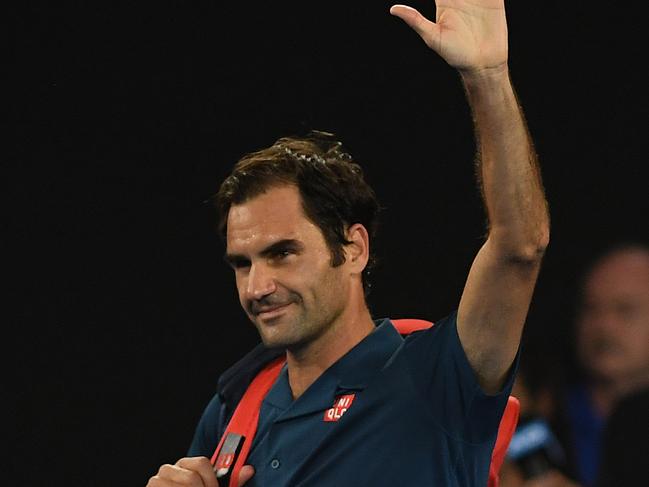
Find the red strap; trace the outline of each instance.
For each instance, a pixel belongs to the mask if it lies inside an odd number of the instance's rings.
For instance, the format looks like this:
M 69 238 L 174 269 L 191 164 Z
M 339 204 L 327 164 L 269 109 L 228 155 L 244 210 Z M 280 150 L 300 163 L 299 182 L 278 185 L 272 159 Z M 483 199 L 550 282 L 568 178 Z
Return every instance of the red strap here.
M 488 487 L 498 487 L 499 481 L 499 472 L 506 455 L 508 447 L 517 425 L 519 416 L 520 404 L 518 400 L 513 396 L 509 396 L 507 404 L 500 422 L 496 442 L 492 454 L 489 475 Z
M 238 487 L 238 479 L 239 473 L 246 460 L 256 433 L 261 405 L 266 395 L 275 382 L 285 362 L 285 358 L 281 357 L 269 363 L 251 382 L 235 410 L 229 423 L 211 459 L 211 463 L 215 465 L 223 444 L 230 432 L 244 436 L 244 443 L 233 467 L 228 487 Z M 498 487 L 498 474 L 505 457 L 508 446 L 517 424 L 519 412 L 519 401 L 511 395 L 499 426 L 498 434 L 491 461 L 489 476 L 488 487 Z M 401 319 L 391 321 L 401 335 L 408 335 L 413 332 L 427 329 L 433 326 L 432 322 L 415 319 Z
M 520 406 L 519 401 L 514 397 L 510 395 L 500 422 L 496 441 L 492 455 L 487 487 L 498 487 L 499 481 L 499 472 L 506 455 L 509 444 L 514 433 L 518 422 Z M 434 324 L 425 320 L 411 319 L 404 319 L 400 320 L 392 320 L 401 335 L 407 335 L 413 332 L 430 328 Z
M 416 331 L 424 330 L 432 327 L 433 323 L 429 321 L 417 319 L 398 319 L 392 321 L 398 331 L 401 335 L 408 335 Z
M 285 358 L 281 357 L 271 362 L 253 379 L 235 410 L 229 423 L 211 459 L 211 464 L 215 465 L 222 446 L 229 433 L 235 433 L 244 436 L 244 442 L 239 455 L 234 464 L 230 478 L 229 487 L 238 487 L 239 473 L 246 460 L 256 433 L 262 401 L 276 380 L 285 362 Z

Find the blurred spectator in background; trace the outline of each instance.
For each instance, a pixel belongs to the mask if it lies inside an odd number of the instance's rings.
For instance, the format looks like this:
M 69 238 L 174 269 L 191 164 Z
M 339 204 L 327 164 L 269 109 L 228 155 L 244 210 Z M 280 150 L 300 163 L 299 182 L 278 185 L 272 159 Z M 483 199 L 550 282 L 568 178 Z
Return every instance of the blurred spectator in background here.
M 598 258 L 584 277 L 579 310 L 576 322 L 576 339 L 577 357 L 583 373 L 582 383 L 568 390 L 563 411 L 565 416 L 567 431 L 566 437 L 571 447 L 578 477 L 586 486 L 595 485 L 602 451 L 603 432 L 607 420 L 621 400 L 644 389 L 649 387 L 649 247 L 637 244 L 615 246 Z M 649 456 L 645 453 L 646 460 L 649 466 Z
M 520 416 L 516 431 L 509 446 L 507 456 L 500 472 L 500 487 L 580 487 L 570 478 L 568 461 L 565 450 L 554 431 L 554 427 L 550 421 L 555 407 L 554 401 L 556 397 L 549 386 L 544 384 L 540 387 L 535 379 L 534 368 L 537 357 L 527 355 L 523 352 L 519 369 L 512 393 L 520 401 Z
M 503 466 L 501 487 L 560 487 L 577 485 L 569 481 L 570 476 L 585 487 L 601 487 L 649 485 L 649 450 L 646 445 L 649 434 L 649 294 L 649 247 L 641 244 L 615 245 L 599 255 L 589 267 L 582 279 L 575 323 L 575 345 L 579 371 L 578 380 L 561 390 L 561 378 L 549 372 L 544 383 L 529 384 L 530 377 L 538 380 L 538 374 L 528 374 L 540 364 L 526 362 L 524 352 L 520 376 L 512 394 L 521 398 L 521 418 L 510 448 L 508 462 Z

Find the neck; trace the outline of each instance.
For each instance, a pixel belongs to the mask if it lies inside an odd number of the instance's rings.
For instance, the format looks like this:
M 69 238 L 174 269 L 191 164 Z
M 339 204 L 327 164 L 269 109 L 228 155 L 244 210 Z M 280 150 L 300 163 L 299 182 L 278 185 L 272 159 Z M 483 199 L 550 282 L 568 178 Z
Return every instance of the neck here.
M 294 399 L 298 398 L 325 371 L 373 331 L 375 327 L 368 309 L 364 303 L 357 309 L 344 312 L 332 322 L 323 334 L 307 344 L 295 349 L 287 350 L 287 360 L 289 383 Z

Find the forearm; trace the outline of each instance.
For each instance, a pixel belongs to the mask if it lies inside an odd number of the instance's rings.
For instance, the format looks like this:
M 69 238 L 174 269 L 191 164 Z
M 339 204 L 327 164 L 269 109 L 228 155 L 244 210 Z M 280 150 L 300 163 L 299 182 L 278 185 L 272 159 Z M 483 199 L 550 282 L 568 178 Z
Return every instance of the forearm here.
M 460 71 L 474 118 L 478 155 L 478 172 L 489 222 L 489 237 L 478 253 L 471 267 L 458 309 L 458 334 L 468 359 L 485 391 L 496 392 L 502 385 L 516 353 L 538 273 L 542 256 L 549 239 L 549 217 L 536 158 L 523 116 L 510 81 L 507 67 L 508 53 L 507 25 L 503 0 L 475 0 L 468 2 L 447 0 L 437 3 L 435 22 L 428 20 L 417 11 L 406 6 L 393 6 L 391 12 L 401 18 L 419 34 L 429 47 L 439 54 L 448 64 Z
M 476 73 L 461 73 L 468 100 L 472 110 L 476 135 L 478 174 L 485 203 L 489 225 L 489 239 L 494 248 L 504 256 L 519 261 L 532 261 L 539 260 L 549 240 L 549 217 L 536 156 L 523 114 L 510 81 L 508 69 L 504 64 L 502 68 Z

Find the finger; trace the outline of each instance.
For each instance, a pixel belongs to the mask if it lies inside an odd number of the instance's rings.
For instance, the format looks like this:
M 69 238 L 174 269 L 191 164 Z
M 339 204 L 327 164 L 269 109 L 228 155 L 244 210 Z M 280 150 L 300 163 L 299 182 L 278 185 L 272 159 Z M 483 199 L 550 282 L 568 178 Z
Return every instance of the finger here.
M 401 19 L 416 32 L 427 42 L 436 35 L 438 27 L 435 23 L 427 19 L 417 10 L 411 7 L 403 5 L 395 5 L 390 8 L 390 14 Z
M 160 469 L 157 475 L 150 478 L 146 486 L 147 487 L 183 487 L 183 485 L 172 480 L 168 478 L 164 478 L 161 474 L 162 468 L 168 466 L 163 465 Z
M 186 487 L 185 485 L 172 481 L 168 479 L 163 479 L 156 475 L 156 476 L 150 478 L 148 483 L 147 483 L 146 487 Z
M 219 487 L 213 468 L 208 458 L 204 457 L 187 457 L 179 460 L 175 465 L 193 474 L 192 478 L 195 482 L 196 478 L 201 481 L 195 485 L 202 487 Z M 193 486 L 195 484 L 188 484 Z
M 244 486 L 246 482 L 252 478 L 255 472 L 254 468 L 250 465 L 244 465 L 241 469 L 238 480 L 238 486 L 240 487 Z
M 149 481 L 149 487 L 174 487 L 178 486 L 189 487 L 204 487 L 204 484 L 200 476 L 195 472 L 176 465 L 165 464 L 161 466 L 156 476 Z

